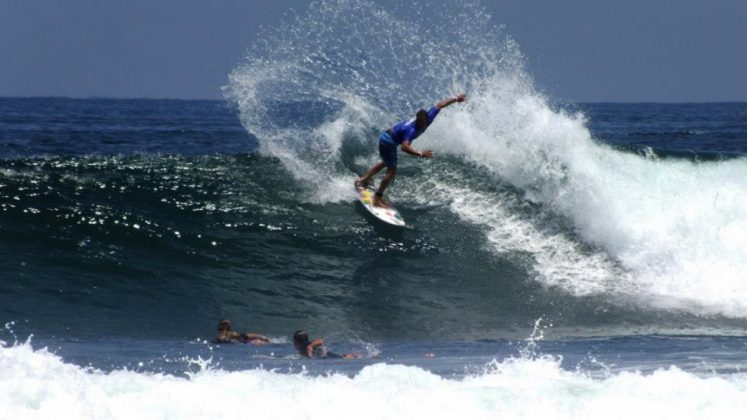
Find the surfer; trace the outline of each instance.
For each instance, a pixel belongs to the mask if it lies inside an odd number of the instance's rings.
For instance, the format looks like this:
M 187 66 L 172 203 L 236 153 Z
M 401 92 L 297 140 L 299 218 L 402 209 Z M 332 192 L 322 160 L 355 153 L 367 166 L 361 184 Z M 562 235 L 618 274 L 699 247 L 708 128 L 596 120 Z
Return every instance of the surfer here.
M 251 344 L 260 345 L 269 343 L 269 339 L 267 337 L 254 333 L 248 333 L 240 334 L 233 329 L 229 320 L 224 319 L 219 322 L 217 328 L 218 332 L 213 342 L 221 344 L 232 343 L 237 343 L 241 342 Z
M 438 114 L 440 110 L 456 102 L 462 103 L 466 100 L 466 94 L 462 93 L 454 97 L 444 99 L 427 111 L 420 109 L 416 114 L 415 118 L 400 123 L 381 133 L 379 140 L 379 153 L 382 160 L 369 169 L 366 174 L 355 181 L 356 190 L 371 183 L 371 178 L 385 167 L 387 171 L 374 195 L 373 204 L 379 207 L 390 207 L 383 199 L 384 192 L 396 175 L 397 163 L 397 145 L 406 153 L 423 158 L 432 158 L 433 154 L 431 150 L 418 151 L 411 146 L 412 142 L 425 131 Z
M 320 359 L 353 359 L 362 357 L 357 353 L 348 353 L 340 355 L 327 350 L 323 347 L 324 340 L 320 338 L 310 341 L 307 332 L 303 330 L 299 330 L 294 333 L 293 340 L 295 348 L 302 357 Z

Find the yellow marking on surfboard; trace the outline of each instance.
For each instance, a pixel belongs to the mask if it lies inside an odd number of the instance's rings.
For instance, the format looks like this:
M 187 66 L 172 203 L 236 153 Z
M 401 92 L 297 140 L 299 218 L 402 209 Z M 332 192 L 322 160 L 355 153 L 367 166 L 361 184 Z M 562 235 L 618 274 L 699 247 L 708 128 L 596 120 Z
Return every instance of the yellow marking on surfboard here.
M 369 212 L 386 223 L 399 226 L 405 226 L 404 220 L 395 209 L 391 208 L 374 207 L 373 201 L 374 191 L 367 188 L 355 187 L 359 195 L 359 201 L 366 206 Z
M 370 190 L 365 189 L 361 191 L 362 200 L 361 198 L 362 203 L 363 202 L 370 205 L 372 204 L 372 194 Z

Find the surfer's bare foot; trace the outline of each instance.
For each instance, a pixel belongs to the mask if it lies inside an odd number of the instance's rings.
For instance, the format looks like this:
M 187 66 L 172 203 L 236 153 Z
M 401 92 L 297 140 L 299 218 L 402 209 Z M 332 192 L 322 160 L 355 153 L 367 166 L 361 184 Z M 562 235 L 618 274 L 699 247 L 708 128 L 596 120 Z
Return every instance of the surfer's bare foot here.
M 383 198 L 377 195 L 374 195 L 373 201 L 373 205 L 377 207 L 386 208 L 390 208 L 391 206 L 383 200 Z
M 367 188 L 369 185 L 370 187 L 370 181 L 363 181 L 362 178 L 357 178 L 354 182 L 355 188 L 358 189 Z

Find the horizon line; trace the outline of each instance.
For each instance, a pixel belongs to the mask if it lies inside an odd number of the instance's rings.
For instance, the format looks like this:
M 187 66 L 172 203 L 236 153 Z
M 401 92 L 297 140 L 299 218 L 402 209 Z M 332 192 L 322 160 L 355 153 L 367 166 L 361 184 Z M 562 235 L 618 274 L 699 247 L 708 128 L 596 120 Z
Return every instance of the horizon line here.
M 43 99 L 66 100 L 85 100 L 140 101 L 181 101 L 185 102 L 194 101 L 199 101 L 222 102 L 229 103 L 233 101 L 228 99 L 212 98 L 170 98 L 166 97 L 126 96 L 76 96 L 54 95 L 32 95 L 28 96 L 6 95 L 0 95 L 0 99 Z M 563 100 L 559 99 L 555 100 L 548 98 L 548 105 L 598 104 L 706 104 L 719 104 L 730 103 L 734 104 L 747 103 L 747 99 L 743 100 L 704 100 L 700 101 L 696 100 L 680 101 L 660 100 L 599 100 L 595 101 L 583 100 Z

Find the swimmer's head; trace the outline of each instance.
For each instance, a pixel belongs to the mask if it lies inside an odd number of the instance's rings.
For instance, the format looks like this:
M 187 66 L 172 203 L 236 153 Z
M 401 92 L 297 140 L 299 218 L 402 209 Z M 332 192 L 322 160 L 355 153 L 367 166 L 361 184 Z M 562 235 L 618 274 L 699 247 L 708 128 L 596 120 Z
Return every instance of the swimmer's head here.
M 298 350 L 298 348 L 303 348 L 309 344 L 309 340 L 308 335 L 304 330 L 298 330 L 294 333 L 293 340 L 294 344 Z
M 428 127 L 428 122 L 427 113 L 424 109 L 420 109 L 416 114 L 416 118 L 415 123 L 417 129 L 422 131 L 423 130 Z
M 219 322 L 217 327 L 218 331 L 230 331 L 233 329 L 229 320 L 224 319 L 220 321 Z

